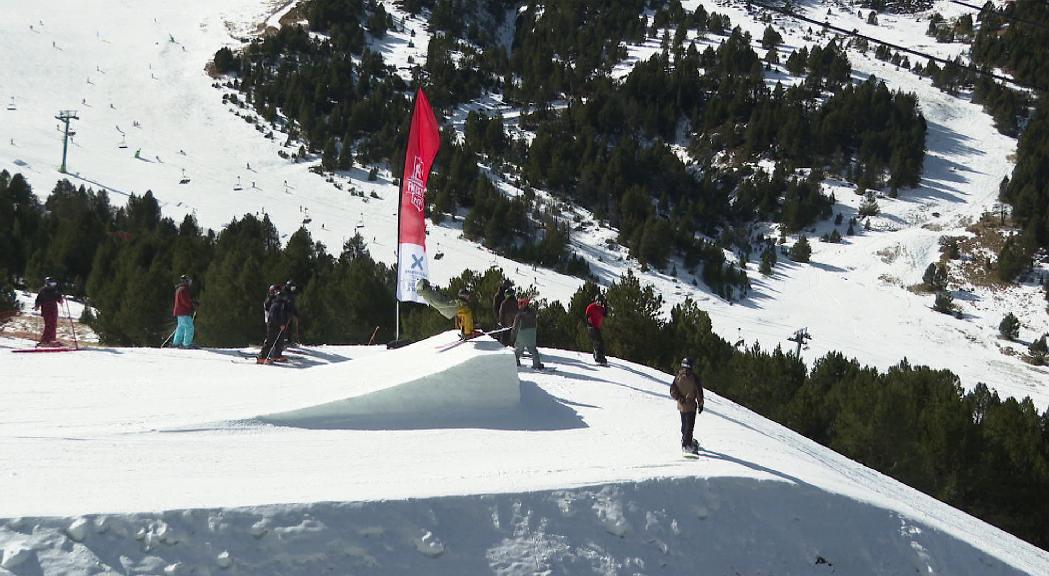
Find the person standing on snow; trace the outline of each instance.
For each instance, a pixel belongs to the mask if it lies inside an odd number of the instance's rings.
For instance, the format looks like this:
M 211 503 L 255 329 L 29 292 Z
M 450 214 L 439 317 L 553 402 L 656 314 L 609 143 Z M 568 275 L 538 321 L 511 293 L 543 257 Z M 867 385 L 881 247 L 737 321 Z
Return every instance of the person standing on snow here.
M 283 355 L 284 341 L 294 305 L 287 299 L 286 288 L 277 292 L 270 304 L 267 315 L 267 336 L 257 358 L 257 364 L 270 364 L 274 362 L 283 362 L 287 360 Z
M 508 292 L 512 292 L 512 283 L 507 277 L 501 283 L 493 299 L 493 317 L 496 323 L 499 324 L 500 316 L 501 306 L 505 300 Z
M 585 310 L 585 316 L 588 334 L 592 342 L 594 359 L 598 364 L 607 365 L 607 360 L 605 356 L 603 338 L 601 330 L 607 313 L 605 297 L 599 292 L 592 303 L 589 304 Z
M 681 362 L 679 370 L 670 388 L 671 397 L 676 400 L 681 422 L 681 445 L 684 452 L 697 453 L 698 445 L 693 436 L 697 414 L 702 412 L 704 407 L 704 392 L 698 376 L 692 370 L 693 366 L 690 358 L 684 358 Z
M 192 278 L 187 275 L 182 275 L 176 289 L 174 297 L 173 314 L 177 321 L 177 327 L 172 340 L 172 346 L 177 347 L 188 348 L 192 346 L 194 334 L 194 303 L 192 299 L 191 290 Z
M 460 339 L 464 340 L 472 338 L 476 336 L 474 319 L 472 310 L 470 307 L 470 301 L 471 293 L 466 287 L 458 291 L 459 306 L 456 312 L 455 321 L 455 327 L 460 330 Z
M 43 286 L 38 293 L 34 305 L 34 310 L 40 310 L 44 321 L 44 329 L 37 347 L 56 347 L 62 344 L 56 340 L 56 332 L 58 317 L 58 304 L 64 301 L 58 286 L 58 282 L 50 277 L 46 277 Z
M 263 305 L 264 315 L 264 323 L 268 325 L 269 309 L 277 295 L 283 287 L 283 284 L 276 284 L 270 285 L 267 291 L 267 296 L 264 301 Z
M 501 304 L 497 320 L 501 327 L 506 327 L 508 328 L 513 326 L 518 312 L 518 303 L 513 289 L 507 289 L 505 293 L 505 297 Z M 499 334 L 498 340 L 505 346 L 510 346 L 514 344 L 509 329 Z
M 541 361 L 541 357 L 537 348 L 537 316 L 535 310 L 530 305 L 530 299 L 523 297 L 516 302 L 519 310 L 514 321 L 511 336 L 511 340 L 514 344 L 517 366 L 521 365 L 520 361 L 524 350 L 528 350 L 532 360 L 532 369 L 541 370 L 545 368 Z
M 299 339 L 299 318 L 295 301 L 297 294 L 297 285 L 291 279 L 284 283 L 283 291 L 288 302 L 288 326 L 285 336 L 285 347 L 293 347 Z

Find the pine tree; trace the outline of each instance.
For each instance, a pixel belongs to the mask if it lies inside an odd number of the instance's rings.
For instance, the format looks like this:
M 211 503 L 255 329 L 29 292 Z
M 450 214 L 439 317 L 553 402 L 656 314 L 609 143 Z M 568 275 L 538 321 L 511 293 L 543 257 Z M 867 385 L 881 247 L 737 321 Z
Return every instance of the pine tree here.
M 1041 365 L 1045 363 L 1046 356 L 1049 351 L 1049 347 L 1047 347 L 1047 335 L 1044 334 L 1039 338 L 1030 344 L 1029 349 L 1029 354 L 1033 363 L 1037 365 Z
M 946 268 L 943 264 L 935 263 L 930 263 L 923 275 L 923 282 L 930 291 L 941 292 L 947 289 L 948 276 Z
M 330 172 L 334 172 L 338 165 L 338 149 L 335 137 L 333 136 L 328 138 L 323 149 L 321 161 L 321 165 L 324 170 Z
M 801 235 L 799 239 L 790 250 L 790 255 L 791 259 L 797 262 L 805 263 L 809 262 L 811 254 L 811 247 L 805 235 Z
M 933 309 L 938 312 L 946 314 L 952 314 L 954 311 L 953 298 L 947 291 L 941 291 L 936 293 Z
M 880 213 L 880 209 L 873 191 L 869 190 L 865 192 L 863 201 L 858 208 L 858 212 L 861 217 L 869 217 L 878 215 Z
M 1016 316 L 1009 312 L 999 324 L 999 332 L 1001 337 L 1011 341 L 1016 339 L 1019 335 L 1020 323 Z

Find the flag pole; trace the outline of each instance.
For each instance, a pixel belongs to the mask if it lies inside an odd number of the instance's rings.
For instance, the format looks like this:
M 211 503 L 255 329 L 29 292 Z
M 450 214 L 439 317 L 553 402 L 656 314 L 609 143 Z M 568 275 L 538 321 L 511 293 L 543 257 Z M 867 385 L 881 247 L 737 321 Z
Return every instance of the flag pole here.
M 396 276 L 398 284 L 400 283 L 401 245 L 401 210 L 403 202 L 404 184 L 404 166 L 402 166 L 402 174 L 400 179 L 398 199 L 397 204 L 398 208 L 397 213 L 397 237 L 396 266 L 397 264 Z M 414 91 L 409 122 L 409 126 L 408 135 L 406 139 L 403 157 L 405 164 L 407 161 L 407 155 L 410 144 L 412 121 L 414 117 L 418 94 L 418 87 Z M 395 340 L 399 340 L 399 323 L 400 315 L 399 308 L 400 300 L 398 295 L 400 291 L 399 286 L 395 286 Z

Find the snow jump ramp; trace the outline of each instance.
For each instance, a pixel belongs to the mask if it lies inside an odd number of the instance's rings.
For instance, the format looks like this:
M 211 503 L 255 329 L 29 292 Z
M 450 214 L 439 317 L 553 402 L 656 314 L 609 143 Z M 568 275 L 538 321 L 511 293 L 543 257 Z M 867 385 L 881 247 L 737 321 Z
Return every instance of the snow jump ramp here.
M 487 336 L 448 347 L 458 339 L 457 332 L 450 331 L 405 347 L 345 363 L 313 368 L 304 372 L 300 386 L 308 387 L 308 392 L 289 404 L 290 409 L 258 416 L 259 421 L 277 425 L 325 428 L 384 420 L 442 417 L 512 408 L 520 403 L 520 388 L 513 351 Z

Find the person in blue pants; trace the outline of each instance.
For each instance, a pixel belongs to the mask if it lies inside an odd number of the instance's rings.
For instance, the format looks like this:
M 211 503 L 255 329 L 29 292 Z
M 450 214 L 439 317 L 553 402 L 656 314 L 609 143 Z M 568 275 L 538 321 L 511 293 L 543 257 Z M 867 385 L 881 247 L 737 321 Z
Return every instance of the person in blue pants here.
M 194 304 L 192 300 L 190 289 L 192 279 L 187 275 L 183 275 L 175 290 L 173 313 L 177 321 L 177 327 L 171 342 L 174 347 L 191 348 L 194 335 L 194 326 L 193 322 Z

